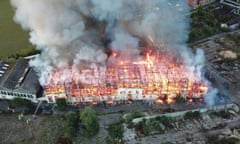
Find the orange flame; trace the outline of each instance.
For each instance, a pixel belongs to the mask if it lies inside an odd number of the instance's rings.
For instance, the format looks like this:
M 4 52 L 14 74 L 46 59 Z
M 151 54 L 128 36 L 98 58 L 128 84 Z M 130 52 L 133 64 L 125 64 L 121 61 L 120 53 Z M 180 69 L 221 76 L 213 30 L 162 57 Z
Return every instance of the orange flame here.
M 106 101 L 109 103 L 114 103 L 114 101 L 124 100 L 155 99 L 157 103 L 173 103 L 175 102 L 175 97 L 180 94 L 187 98 L 201 98 L 208 90 L 207 84 L 203 83 L 199 77 L 195 76 L 193 72 L 183 65 L 178 63 L 166 54 L 162 54 L 152 51 L 148 51 L 141 59 L 134 61 L 129 61 L 122 59 L 117 62 L 115 66 L 108 66 L 104 72 L 100 69 L 82 69 L 78 72 L 74 72 L 70 69 L 62 69 L 49 74 L 49 84 L 45 88 L 45 92 L 48 97 L 54 96 L 65 95 L 70 100 L 74 102 L 90 102 L 95 104 L 99 101 Z M 113 56 L 117 56 L 117 52 L 113 52 Z M 166 99 L 157 99 L 160 97 L 166 97 Z

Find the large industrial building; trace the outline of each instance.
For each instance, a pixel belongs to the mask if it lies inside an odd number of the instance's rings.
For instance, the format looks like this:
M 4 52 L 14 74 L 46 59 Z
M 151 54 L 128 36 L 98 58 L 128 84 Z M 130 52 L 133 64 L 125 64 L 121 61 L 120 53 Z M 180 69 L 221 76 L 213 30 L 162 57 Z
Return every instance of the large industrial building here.
M 100 102 L 115 103 L 123 103 L 131 101 L 140 100 L 155 101 L 159 103 L 173 103 L 179 95 L 190 101 L 198 100 L 202 99 L 207 90 L 206 84 L 199 79 L 183 65 L 178 63 L 173 59 L 171 59 L 171 55 L 164 53 L 165 54 L 152 51 L 151 53 L 146 53 L 140 58 L 142 59 L 129 60 L 118 58 L 117 54 L 112 54 L 117 60 L 111 65 L 107 65 L 103 68 L 99 67 L 93 68 L 84 68 L 74 72 L 71 68 L 65 68 L 54 71 L 49 75 L 50 82 L 45 88 L 45 94 L 47 102 L 56 102 L 56 99 L 61 98 L 66 98 L 68 103 L 74 105 L 84 103 L 90 103 L 95 104 Z
M 10 100 L 19 97 L 30 100 L 33 102 L 38 102 L 37 98 L 41 97 L 43 91 L 39 83 L 38 78 L 35 71 L 30 66 L 29 68 L 28 61 L 23 59 L 21 60 L 16 61 L 18 62 L 11 63 L 0 61 L 0 98 L 3 99 L 8 99 Z

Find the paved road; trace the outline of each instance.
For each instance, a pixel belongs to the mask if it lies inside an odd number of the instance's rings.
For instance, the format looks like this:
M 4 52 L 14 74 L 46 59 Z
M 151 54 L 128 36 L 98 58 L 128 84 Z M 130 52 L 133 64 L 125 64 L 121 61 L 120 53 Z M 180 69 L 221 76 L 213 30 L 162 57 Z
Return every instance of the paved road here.
M 125 104 L 113 105 L 105 107 L 103 106 L 105 105 L 99 105 L 93 106 L 94 110 L 100 113 L 109 113 L 124 112 L 139 111 L 151 111 L 159 113 L 164 113 L 169 112 L 165 110 L 185 111 L 184 110 L 196 109 L 205 107 L 207 106 L 203 103 L 189 103 L 177 104 L 179 103 L 171 104 L 151 104 L 147 102 L 144 102 L 136 101 L 132 104 Z

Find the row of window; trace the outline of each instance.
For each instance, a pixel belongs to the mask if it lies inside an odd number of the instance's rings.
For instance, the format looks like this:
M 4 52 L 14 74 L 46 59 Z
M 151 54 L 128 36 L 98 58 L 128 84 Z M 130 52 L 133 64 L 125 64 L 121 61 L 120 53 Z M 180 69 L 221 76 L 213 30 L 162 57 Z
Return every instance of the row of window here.
M 4 91 L 0 91 L 1 94 L 10 96 L 21 97 L 29 98 L 33 98 L 33 95 L 28 94 L 24 94 L 11 92 Z

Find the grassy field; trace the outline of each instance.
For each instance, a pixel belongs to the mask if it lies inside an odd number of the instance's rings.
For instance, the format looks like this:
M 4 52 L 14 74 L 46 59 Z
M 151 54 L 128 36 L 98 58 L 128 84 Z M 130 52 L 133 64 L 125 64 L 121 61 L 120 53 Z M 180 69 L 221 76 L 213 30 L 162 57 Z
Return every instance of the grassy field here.
M 13 21 L 14 10 L 11 6 L 10 4 L 10 0 L 0 0 L 0 10 L 1 8 L 0 17 L 0 59 L 5 59 L 15 54 L 19 54 L 22 55 L 22 53 L 25 53 L 33 50 L 33 48 L 28 41 L 28 32 L 25 31 L 21 29 L 21 26 L 17 24 Z
M 52 144 L 56 143 L 58 138 L 60 137 L 63 132 L 63 128 L 64 120 L 61 116 L 51 116 L 49 117 L 45 116 L 37 117 L 37 119 L 32 121 L 28 124 L 23 120 L 19 121 L 18 119 L 18 115 L 16 114 L 11 114 L 7 115 L 3 114 L 0 114 L 0 122 L 1 120 L 0 127 L 0 143 L 3 144 L 9 144 L 13 143 L 22 144 L 48 144 L 46 143 Z

